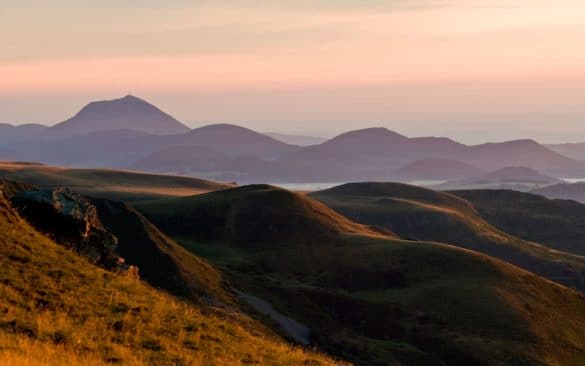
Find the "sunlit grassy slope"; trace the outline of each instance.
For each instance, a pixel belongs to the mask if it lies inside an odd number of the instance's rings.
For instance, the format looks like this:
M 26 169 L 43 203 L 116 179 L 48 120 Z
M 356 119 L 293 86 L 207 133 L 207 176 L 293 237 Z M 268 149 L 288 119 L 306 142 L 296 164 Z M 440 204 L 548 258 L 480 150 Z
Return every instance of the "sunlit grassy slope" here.
M 150 365 L 299 364 L 334 364 L 331 359 L 294 347 L 278 338 L 265 328 L 235 310 L 217 309 L 186 303 L 135 280 L 107 272 L 90 264 L 84 259 L 56 244 L 36 231 L 16 215 L 5 199 L 0 197 L 0 365 L 99 365 L 103 364 Z
M 478 253 L 438 243 L 404 241 L 353 223 L 310 198 L 270 186 L 260 185 L 239 188 L 196 196 L 155 201 L 136 205 L 139 210 L 188 248 L 216 264 L 236 287 L 270 302 L 280 311 L 309 327 L 313 341 L 327 351 L 361 364 L 450 365 L 482 364 L 487 365 L 571 365 L 585 362 L 585 300 L 581 294 L 503 262 Z
M 534 242 L 526 241 L 495 228 L 483 219 L 470 202 L 450 194 L 398 183 L 352 183 L 312 193 L 312 197 L 317 199 L 357 222 L 384 227 L 395 232 L 402 237 L 420 240 L 443 242 L 474 250 L 496 257 L 563 284 L 585 290 L 585 257 L 565 252 Z M 534 226 L 530 230 L 545 232 L 555 223 L 541 222 L 539 226 Z
M 54 167 L 37 164 L 0 161 L 0 177 L 41 187 L 66 187 L 80 193 L 95 197 L 106 198 L 121 201 L 133 201 L 178 196 L 184 196 L 213 191 L 230 187 L 230 185 L 194 178 L 151 174 L 109 169 L 73 169 L 58 167 Z

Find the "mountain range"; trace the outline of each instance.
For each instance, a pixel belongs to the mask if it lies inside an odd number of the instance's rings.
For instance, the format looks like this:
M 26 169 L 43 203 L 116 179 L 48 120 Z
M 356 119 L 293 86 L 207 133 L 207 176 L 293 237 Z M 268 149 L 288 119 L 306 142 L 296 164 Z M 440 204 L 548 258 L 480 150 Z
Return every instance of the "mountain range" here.
M 410 138 L 385 128 L 369 128 L 347 132 L 323 142 L 316 138 L 306 147 L 282 141 L 295 141 L 294 136 L 268 135 L 235 125 L 217 124 L 191 129 L 151 104 L 135 96 L 127 96 L 120 99 L 90 103 L 73 117 L 52 127 L 37 125 L 12 126 L 0 124 L 0 158 L 79 167 L 108 167 L 137 169 L 154 172 L 174 173 L 212 178 L 217 180 L 245 182 L 267 181 L 278 182 L 340 182 L 360 180 L 444 180 L 468 178 L 509 166 L 527 167 L 555 177 L 579 177 L 585 173 L 585 163 L 563 155 L 530 139 L 477 145 L 466 145 L 447 138 L 431 137 Z M 307 146 L 307 136 L 301 136 L 300 143 Z

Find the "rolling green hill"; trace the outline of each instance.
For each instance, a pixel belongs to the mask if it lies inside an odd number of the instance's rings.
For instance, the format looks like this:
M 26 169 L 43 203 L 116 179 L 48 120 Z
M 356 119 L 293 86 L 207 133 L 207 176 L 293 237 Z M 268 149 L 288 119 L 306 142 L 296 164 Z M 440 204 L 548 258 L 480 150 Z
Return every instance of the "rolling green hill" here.
M 265 327 L 233 308 L 215 308 L 183 301 L 154 289 L 135 279 L 103 270 L 38 232 L 20 217 L 7 199 L 0 193 L 0 360 L 3 365 L 98 365 L 113 364 L 136 365 L 238 365 L 242 364 L 325 365 L 339 364 L 333 360 L 288 344 Z
M 565 285 L 585 290 L 585 257 L 553 249 L 535 242 L 526 241 L 513 236 L 492 226 L 481 217 L 470 202 L 450 194 L 398 183 L 353 183 L 317 192 L 310 195 L 357 222 L 383 227 L 396 233 L 401 237 L 417 240 L 442 242 L 477 251 L 498 258 Z M 541 226 L 543 232 L 547 227 Z
M 175 176 L 148 174 L 129 171 L 104 169 L 75 169 L 47 166 L 39 164 L 15 162 L 0 162 L 0 178 L 8 179 L 26 183 L 40 187 L 67 187 L 79 193 L 94 197 L 111 199 L 121 201 L 129 201 L 144 200 L 167 197 L 192 195 L 231 187 L 231 185 L 218 183 L 201 179 Z
M 571 365 L 585 362 L 585 298 L 581 294 L 503 262 L 478 253 L 439 243 L 406 241 L 374 229 L 353 223 L 311 198 L 266 185 L 237 188 L 190 197 L 160 200 L 135 204 L 136 208 L 183 245 L 216 265 L 239 291 L 256 296 L 271 304 L 277 310 L 309 328 L 311 341 L 327 351 L 360 364 L 491 365 Z M 447 195 L 428 198 L 437 204 L 445 198 L 466 207 L 465 201 Z
M 520 192 L 509 190 L 471 190 L 469 191 L 455 191 L 451 193 L 471 202 L 484 219 L 493 225 L 504 231 L 523 239 L 542 243 L 549 247 L 578 255 L 585 256 L 585 205 L 572 200 L 556 199 L 549 199 L 536 194 Z

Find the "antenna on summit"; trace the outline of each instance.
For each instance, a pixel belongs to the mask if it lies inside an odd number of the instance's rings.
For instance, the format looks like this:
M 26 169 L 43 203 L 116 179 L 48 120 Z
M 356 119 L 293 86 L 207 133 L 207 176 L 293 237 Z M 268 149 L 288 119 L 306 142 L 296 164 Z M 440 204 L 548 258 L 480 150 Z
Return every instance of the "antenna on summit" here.
M 131 89 L 128 89 L 128 96 L 132 96 Z

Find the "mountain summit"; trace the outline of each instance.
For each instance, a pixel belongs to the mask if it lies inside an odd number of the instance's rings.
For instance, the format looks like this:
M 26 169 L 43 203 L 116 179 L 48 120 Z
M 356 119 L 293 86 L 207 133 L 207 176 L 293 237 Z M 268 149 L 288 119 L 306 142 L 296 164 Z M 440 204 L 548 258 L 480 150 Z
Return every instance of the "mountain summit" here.
M 117 130 L 134 130 L 158 135 L 175 134 L 187 132 L 189 128 L 155 106 L 141 99 L 131 95 L 118 99 L 92 102 L 81 109 L 75 116 L 44 131 L 44 135 L 53 138 L 68 137 L 87 134 L 100 131 Z

